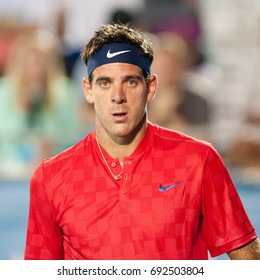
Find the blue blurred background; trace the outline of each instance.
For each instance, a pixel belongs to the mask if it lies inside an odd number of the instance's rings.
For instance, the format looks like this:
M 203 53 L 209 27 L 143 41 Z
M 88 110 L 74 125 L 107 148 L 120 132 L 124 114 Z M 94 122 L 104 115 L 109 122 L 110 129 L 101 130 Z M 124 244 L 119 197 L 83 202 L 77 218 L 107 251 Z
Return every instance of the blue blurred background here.
M 97 0 L 92 3 L 84 0 L 73 1 L 69 0 L 0 0 L 0 259 L 22 259 L 25 241 L 29 196 L 29 180 L 35 168 L 43 158 L 54 155 L 73 144 L 94 129 L 94 109 L 85 101 L 81 85 L 86 69 L 79 57 L 80 51 L 100 24 L 115 21 L 128 22 L 132 23 L 144 31 L 153 43 L 156 57 L 152 66 L 153 73 L 157 73 L 160 82 L 157 96 L 148 108 L 149 119 L 161 125 L 181 131 L 213 143 L 223 158 L 229 170 L 250 218 L 259 235 L 260 229 L 260 220 L 258 216 L 260 209 L 260 26 L 260 1 L 256 0 L 131 0 Z M 226 259 L 225 255 L 216 259 Z

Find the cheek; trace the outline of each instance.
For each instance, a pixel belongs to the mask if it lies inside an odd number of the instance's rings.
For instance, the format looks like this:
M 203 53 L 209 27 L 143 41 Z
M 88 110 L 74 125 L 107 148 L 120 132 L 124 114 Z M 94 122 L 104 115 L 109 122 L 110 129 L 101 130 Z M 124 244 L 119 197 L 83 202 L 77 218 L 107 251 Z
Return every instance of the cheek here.
M 136 100 L 131 104 L 136 104 L 132 106 L 131 105 L 132 111 L 134 118 L 138 119 L 142 118 L 146 110 L 147 104 L 147 99 L 143 97 L 139 97 L 141 98 L 137 101 Z
M 140 107 L 141 107 L 145 108 L 147 104 L 147 102 L 149 102 L 152 97 L 151 96 L 147 94 L 146 90 L 138 99 L 139 108 Z
M 93 102 L 96 114 L 101 118 L 106 119 L 107 111 L 108 111 L 107 107 L 108 109 L 107 101 L 103 99 L 99 100 L 98 100 L 94 98 Z

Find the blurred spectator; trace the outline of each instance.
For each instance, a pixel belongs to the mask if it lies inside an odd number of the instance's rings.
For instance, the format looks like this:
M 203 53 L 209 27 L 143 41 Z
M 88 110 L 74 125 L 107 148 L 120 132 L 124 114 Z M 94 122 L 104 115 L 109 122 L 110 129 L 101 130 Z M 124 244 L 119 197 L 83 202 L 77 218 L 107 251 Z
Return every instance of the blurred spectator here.
M 82 128 L 78 116 L 77 99 L 75 89 L 71 80 L 66 77 L 63 62 L 59 50 L 59 43 L 57 39 L 53 34 L 46 31 L 34 29 L 21 35 L 14 44 L 9 57 L 6 73 L 0 81 L 0 176 L 15 177 L 26 176 L 30 175 L 32 169 L 43 158 L 55 154 L 69 145 L 76 139 Z
M 79 0 L 76 2 L 73 0 L 40 0 L 36 1 L 32 0 L 9 0 L 7 1 L 0 1 L 0 73 L 2 76 L 4 67 L 6 54 L 9 49 L 11 44 L 17 35 L 25 29 L 33 27 L 46 29 L 53 32 L 58 36 L 65 62 L 66 75 L 70 76 L 75 62 L 79 56 L 80 51 L 84 46 L 86 40 L 92 36 L 92 32 L 103 23 L 108 23 L 111 15 L 116 9 L 123 11 L 134 13 L 143 9 L 143 0 L 134 0 L 130 1 L 126 0 L 102 0 L 94 1 L 90 6 L 89 1 Z
M 160 95 L 160 98 L 156 98 L 149 104 L 149 116 L 150 120 L 166 127 L 186 127 L 190 125 L 204 125 L 208 123 L 209 119 L 209 105 L 207 100 L 201 96 L 187 88 L 185 82 L 186 75 L 192 64 L 192 58 L 186 41 L 178 35 L 173 33 L 165 32 L 157 35 L 158 40 L 155 44 L 155 53 L 156 51 L 155 59 L 152 66 L 153 68 L 153 72 L 157 74 L 159 79 L 159 86 L 157 94 Z
M 8 57 L 8 53 L 13 43 L 17 36 L 25 31 L 29 29 L 36 28 L 42 28 L 56 33 L 59 17 L 58 13 L 60 0 L 56 1 L 48 0 L 11 0 L 5 1 L 1 0 L 0 3 L 0 75 L 4 74 L 6 59 Z
M 11 0 L 5 1 L 1 0 L 0 3 L 0 25 L 3 27 L 27 27 L 27 26 L 47 29 L 51 31 L 55 32 L 56 26 L 56 16 L 61 0 L 54 1 L 50 0 Z
M 146 27 L 148 31 L 152 33 L 157 34 L 164 32 L 171 32 L 180 36 L 185 40 L 190 50 L 190 54 L 192 58 L 194 63 L 198 64 L 202 62 L 204 58 L 202 53 L 200 49 L 202 31 L 201 28 L 200 18 L 198 8 L 198 0 L 163 0 L 159 1 L 155 0 L 144 0 L 145 8 L 146 13 L 143 13 L 141 20 Z
M 132 23 L 132 25 L 136 21 L 134 13 L 130 12 L 130 11 L 118 8 L 117 10 L 117 8 L 111 13 L 110 17 L 110 21 L 111 23 L 115 22 L 128 24 L 126 23 Z
M 208 57 L 222 70 L 222 78 L 218 83 L 218 90 L 213 99 L 214 106 L 212 114 L 211 129 L 212 138 L 214 138 L 214 144 L 222 154 L 228 152 L 237 142 L 244 141 L 241 136 L 242 132 L 247 130 L 249 123 L 245 122 L 246 119 L 255 119 L 255 112 L 259 112 L 259 91 L 256 90 L 255 85 L 259 80 L 259 45 L 260 1 L 252 0 L 221 0 L 219 1 L 199 0 L 200 12 L 200 21 L 202 26 L 204 43 L 206 47 Z M 234 151 L 234 155 L 240 150 L 240 143 Z M 245 137 L 251 141 L 251 133 Z M 259 127 L 256 127 L 256 131 L 259 131 Z M 241 162 L 243 161 L 243 157 L 241 157 Z

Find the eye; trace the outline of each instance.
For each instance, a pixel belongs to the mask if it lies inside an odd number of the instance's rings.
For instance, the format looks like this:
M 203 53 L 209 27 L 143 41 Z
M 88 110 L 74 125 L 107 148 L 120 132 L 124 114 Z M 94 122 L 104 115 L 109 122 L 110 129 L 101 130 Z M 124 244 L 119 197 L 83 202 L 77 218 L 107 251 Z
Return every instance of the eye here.
M 129 79 L 128 81 L 128 85 L 132 87 L 136 86 L 138 83 L 139 82 L 135 79 Z
M 102 88 L 107 88 L 110 84 L 110 82 L 106 80 L 102 80 L 100 81 L 99 82 L 99 86 L 104 87 Z

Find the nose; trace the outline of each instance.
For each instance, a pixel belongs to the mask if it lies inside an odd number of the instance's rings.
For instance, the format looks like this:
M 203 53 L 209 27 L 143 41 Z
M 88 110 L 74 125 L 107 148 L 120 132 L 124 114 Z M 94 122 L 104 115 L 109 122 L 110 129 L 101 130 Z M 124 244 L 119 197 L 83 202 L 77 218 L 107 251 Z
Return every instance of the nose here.
M 124 91 L 122 87 L 123 86 L 118 86 L 114 88 L 112 96 L 112 102 L 118 104 L 126 103 L 127 99 L 126 101 L 126 96 Z

